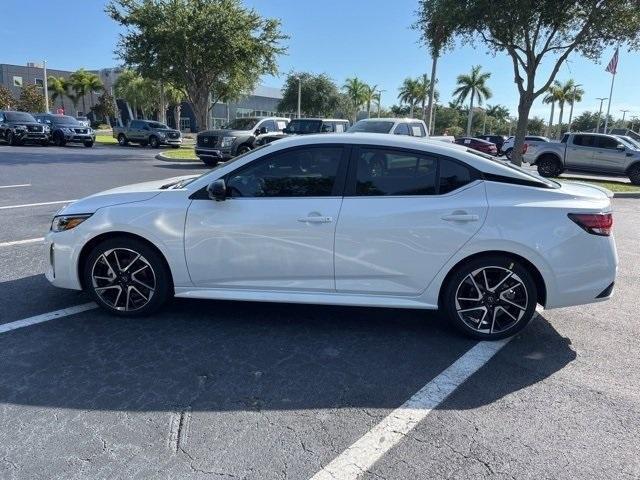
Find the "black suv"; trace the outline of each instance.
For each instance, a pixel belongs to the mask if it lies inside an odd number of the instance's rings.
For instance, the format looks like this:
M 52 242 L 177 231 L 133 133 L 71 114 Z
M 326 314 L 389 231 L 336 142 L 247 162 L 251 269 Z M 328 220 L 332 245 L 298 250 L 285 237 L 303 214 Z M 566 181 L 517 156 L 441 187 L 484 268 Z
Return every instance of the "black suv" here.
M 50 128 L 51 132 L 50 138 L 56 146 L 64 146 L 68 143 L 82 143 L 86 147 L 92 147 L 95 140 L 95 132 L 89 127 L 85 126 L 75 118 L 70 116 L 57 114 L 40 113 L 33 115 L 39 123 Z
M 291 135 L 300 135 L 326 133 L 341 133 L 346 132 L 350 125 L 349 121 L 344 119 L 331 119 L 309 118 L 292 119 L 288 126 L 284 129 L 282 133 L 277 133 L 267 134 L 260 137 L 257 143 L 260 146 Z
M 30 114 L 25 112 L 9 111 L 0 111 L 0 139 L 5 141 L 10 145 L 19 145 L 25 142 L 30 142 L 39 143 L 46 146 L 49 142 L 49 128 L 37 122 L 35 118 Z
M 482 135 L 478 135 L 474 138 L 478 138 L 495 144 L 497 148 L 498 154 L 500 154 L 502 150 L 502 147 L 506 139 L 507 138 L 501 135 L 492 135 L 484 134 Z

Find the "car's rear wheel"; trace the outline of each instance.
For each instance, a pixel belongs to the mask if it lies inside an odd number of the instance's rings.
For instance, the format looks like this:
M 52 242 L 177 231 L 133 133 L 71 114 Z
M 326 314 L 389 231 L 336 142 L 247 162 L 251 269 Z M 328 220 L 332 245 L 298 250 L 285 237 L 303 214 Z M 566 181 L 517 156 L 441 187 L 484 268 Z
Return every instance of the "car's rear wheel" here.
M 508 257 L 490 255 L 475 259 L 460 266 L 449 278 L 442 297 L 442 307 L 446 312 L 452 324 L 466 335 L 480 340 L 496 340 L 511 336 L 523 329 L 534 318 L 537 301 L 537 292 L 535 283 L 529 270 L 519 262 Z
M 628 171 L 628 175 L 630 180 L 632 184 L 636 185 L 640 185 L 640 164 L 636 164 L 631 167 Z
M 540 175 L 544 177 L 556 177 L 560 175 L 563 171 L 562 167 L 559 160 L 554 156 L 544 156 L 536 161 L 537 170 Z
M 156 311 L 172 294 L 171 276 L 161 255 L 154 249 L 139 240 L 123 237 L 119 237 L 102 241 L 90 252 L 84 264 L 83 278 L 85 287 L 100 306 L 111 313 L 122 316 L 143 316 Z
M 119 146 L 124 146 L 128 145 L 128 142 L 125 135 L 121 133 L 120 133 L 117 138 Z
M 150 136 L 148 141 L 151 148 L 158 148 L 160 144 L 158 138 L 155 136 Z
M 252 149 L 247 145 L 242 145 L 240 146 L 239 146 L 237 151 L 237 155 L 241 155 L 246 153 L 250 151 Z
M 513 148 L 508 148 L 504 153 L 504 154 L 509 161 L 510 159 L 511 161 L 512 157 Z

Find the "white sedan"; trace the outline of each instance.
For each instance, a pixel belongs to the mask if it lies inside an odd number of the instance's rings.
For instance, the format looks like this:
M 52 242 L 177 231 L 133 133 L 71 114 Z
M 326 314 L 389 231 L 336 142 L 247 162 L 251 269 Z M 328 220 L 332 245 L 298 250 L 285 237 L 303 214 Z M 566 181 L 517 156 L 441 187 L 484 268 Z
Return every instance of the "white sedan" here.
M 374 134 L 327 134 L 287 138 L 252 151 L 199 176 L 143 183 L 109 190 L 72 203 L 59 211 L 46 238 L 47 277 L 55 286 L 88 291 L 102 308 L 121 316 L 150 315 L 170 297 L 325 304 L 442 310 L 457 328 L 476 339 L 497 339 L 515 334 L 533 318 L 537 304 L 550 308 L 597 302 L 611 297 L 617 269 L 617 256 L 612 231 L 611 192 L 588 185 L 553 182 L 496 161 L 480 153 L 450 146 L 441 142 Z

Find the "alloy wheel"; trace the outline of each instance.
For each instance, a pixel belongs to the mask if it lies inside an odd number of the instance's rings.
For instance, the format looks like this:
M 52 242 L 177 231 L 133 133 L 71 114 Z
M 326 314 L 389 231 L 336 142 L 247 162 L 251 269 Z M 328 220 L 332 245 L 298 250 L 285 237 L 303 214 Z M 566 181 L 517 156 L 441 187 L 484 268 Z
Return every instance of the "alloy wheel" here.
M 470 328 L 480 333 L 497 334 L 505 331 L 511 328 L 521 321 L 526 312 L 529 305 L 529 296 L 524 282 L 518 275 L 508 268 L 496 266 L 487 266 L 475 270 L 462 279 L 456 291 L 455 300 L 455 307 L 458 317 Z
M 156 289 L 156 275 L 149 261 L 139 253 L 127 248 L 113 248 L 105 251 L 97 257 L 92 267 L 91 276 L 94 291 L 103 303 L 114 309 L 121 311 L 134 311 L 142 308 L 149 303 Z

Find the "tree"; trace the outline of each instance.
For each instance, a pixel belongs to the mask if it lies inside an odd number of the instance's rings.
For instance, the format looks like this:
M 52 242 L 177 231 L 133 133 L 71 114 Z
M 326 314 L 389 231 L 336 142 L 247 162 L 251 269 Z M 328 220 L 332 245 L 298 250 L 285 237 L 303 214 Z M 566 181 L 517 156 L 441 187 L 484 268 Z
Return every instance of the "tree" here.
M 598 113 L 596 112 L 585 111 L 580 115 L 573 119 L 573 130 L 577 132 L 593 131 L 596 129 L 598 122 Z
M 483 101 L 492 96 L 491 90 L 487 87 L 486 83 L 492 73 L 485 72 L 481 72 L 481 65 L 473 66 L 470 74 L 462 74 L 457 77 L 457 83 L 458 87 L 453 91 L 453 96 L 457 98 L 459 104 L 464 103 L 469 96 L 470 98 L 466 135 L 471 136 L 471 131 L 473 116 L 474 101 L 477 97 L 478 105 L 482 105 Z
M 141 93 L 141 87 L 143 80 L 141 76 L 136 72 L 130 69 L 125 69 L 118 77 L 114 85 L 114 90 L 117 97 L 124 99 L 132 108 L 133 119 L 137 119 L 138 104 L 142 102 Z
M 372 86 L 368 85 L 365 85 L 364 92 L 364 98 L 365 98 L 364 102 L 366 106 L 367 113 L 367 117 L 370 117 L 371 110 L 371 106 L 372 102 L 376 101 L 376 97 L 378 100 L 378 110 L 379 108 L 380 95 L 377 89 L 377 85 Z
M 89 85 L 91 81 L 91 76 L 95 75 L 82 68 L 72 73 L 69 77 L 69 85 L 70 89 L 74 91 L 77 98 L 82 100 L 83 110 L 83 114 L 86 115 L 87 114 L 85 98 L 86 95 L 89 91 Z
M 111 123 L 109 118 L 114 118 L 118 116 L 118 111 L 116 103 L 112 95 L 108 91 L 103 91 L 98 98 L 98 102 L 91 108 L 97 118 L 104 118 L 107 123 Z
M 199 129 L 207 128 L 210 123 L 210 110 L 218 101 L 235 97 L 252 89 L 263 74 L 277 75 L 276 58 L 287 50 L 280 43 L 288 38 L 280 32 L 280 20 L 261 17 L 255 10 L 245 8 L 239 0 L 174 0 L 170 1 L 124 0 L 111 0 L 105 10 L 116 21 L 126 28 L 119 41 L 117 53 L 126 63 L 134 68 L 143 76 L 152 80 L 173 84 L 184 92 L 194 111 Z
M 452 31 L 464 41 L 482 40 L 492 51 L 507 53 L 512 61 L 514 78 L 519 94 L 518 121 L 512 162 L 521 165 L 521 154 L 530 111 L 534 101 L 547 92 L 562 65 L 572 53 L 577 52 L 592 60 L 598 60 L 605 48 L 625 42 L 631 48 L 637 48 L 640 43 L 640 0 L 564 0 L 550 1 L 512 0 L 470 0 L 463 2 L 456 0 L 424 0 L 422 23 L 429 27 L 445 18 Z M 539 71 L 543 64 L 545 73 L 543 78 L 539 79 Z M 490 12 L 502 12 L 498 16 Z
M 413 118 L 415 108 L 425 97 L 427 93 L 426 86 L 420 79 L 406 78 L 399 89 L 398 99 L 402 102 L 408 104 L 410 109 L 409 112 L 409 116 Z
M 12 95 L 10 90 L 6 87 L 0 84 L 0 109 L 9 109 L 14 103 L 14 99 Z
M 97 74 L 89 72 L 86 78 L 86 86 L 89 93 L 90 93 L 91 103 L 93 105 L 95 104 L 94 99 L 94 93 L 102 91 L 105 88 L 100 78 Z
M 560 109 L 559 123 L 560 127 L 558 138 L 562 137 L 563 131 L 563 127 L 562 121 L 565 102 L 572 106 L 576 102 L 581 101 L 584 94 L 584 90 L 576 86 L 575 80 L 571 79 L 564 83 L 565 84 L 560 84 L 561 96 L 561 101 L 559 101 Z M 569 130 L 571 125 L 568 125 Z
M 308 116 L 330 116 L 337 107 L 339 99 L 339 92 L 335 83 L 325 74 L 315 74 L 308 72 L 291 72 L 287 77 L 284 83 L 282 90 L 283 97 L 278 106 L 279 112 L 294 112 L 297 110 L 298 92 L 298 83 L 300 80 L 301 98 L 301 111 Z
M 180 130 L 181 105 L 185 99 L 185 95 L 183 91 L 176 87 L 172 84 L 167 84 L 169 85 L 165 85 L 164 90 L 165 97 L 169 106 L 173 112 L 174 124 L 174 128 Z
M 65 78 L 61 77 L 49 76 L 47 82 L 48 80 L 48 89 L 51 93 L 52 104 L 57 100 L 59 100 L 61 109 L 64 109 L 64 102 L 63 104 L 64 97 L 68 95 L 69 84 Z
M 528 120 L 528 129 L 527 133 L 531 135 L 543 135 L 545 128 L 545 123 L 543 119 L 539 117 L 535 117 Z
M 45 112 L 45 100 L 44 96 L 40 91 L 38 86 L 34 84 L 28 84 L 30 85 L 23 86 L 17 104 L 17 110 L 28 112 Z
M 356 77 L 346 79 L 343 89 L 350 100 L 354 111 L 353 117 L 355 122 L 357 119 L 357 113 L 364 103 L 366 99 L 366 91 L 367 85 Z
M 546 131 L 546 136 L 551 137 L 553 133 L 552 130 L 553 126 L 555 105 L 559 101 L 560 93 L 557 85 L 555 81 L 548 89 L 546 94 L 543 98 L 543 103 L 551 105 L 550 119 Z

